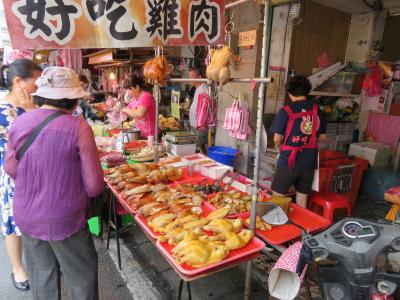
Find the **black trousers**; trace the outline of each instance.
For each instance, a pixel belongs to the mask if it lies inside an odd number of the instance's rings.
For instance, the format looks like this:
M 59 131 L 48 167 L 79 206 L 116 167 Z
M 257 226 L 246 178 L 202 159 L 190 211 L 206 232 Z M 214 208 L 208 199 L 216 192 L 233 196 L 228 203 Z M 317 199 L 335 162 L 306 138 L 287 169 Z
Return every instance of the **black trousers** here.
M 61 268 L 64 280 L 71 300 L 98 300 L 98 259 L 93 240 L 93 239 L 87 227 L 77 233 L 61 241 L 46 241 L 33 238 L 26 234 L 22 233 L 24 254 L 32 293 L 35 300 L 61 299 L 60 272 Z

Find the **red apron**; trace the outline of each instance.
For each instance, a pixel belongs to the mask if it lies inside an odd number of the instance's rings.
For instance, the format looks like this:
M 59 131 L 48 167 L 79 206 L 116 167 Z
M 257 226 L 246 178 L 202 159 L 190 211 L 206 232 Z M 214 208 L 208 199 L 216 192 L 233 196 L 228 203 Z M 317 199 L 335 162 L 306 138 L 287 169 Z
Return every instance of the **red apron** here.
M 319 126 L 318 121 L 318 106 L 314 103 L 311 111 L 302 112 L 294 113 L 288 105 L 283 108 L 289 116 L 288 126 L 286 130 L 286 134 L 282 146 L 280 147 L 280 151 L 291 151 L 289 156 L 288 163 L 289 169 L 293 170 L 295 166 L 296 158 L 297 154 L 305 149 L 318 149 L 317 140 L 317 131 Z M 296 119 L 303 119 L 303 117 L 308 117 L 312 115 L 312 131 L 309 143 L 299 146 L 293 146 L 286 144 L 290 136 Z

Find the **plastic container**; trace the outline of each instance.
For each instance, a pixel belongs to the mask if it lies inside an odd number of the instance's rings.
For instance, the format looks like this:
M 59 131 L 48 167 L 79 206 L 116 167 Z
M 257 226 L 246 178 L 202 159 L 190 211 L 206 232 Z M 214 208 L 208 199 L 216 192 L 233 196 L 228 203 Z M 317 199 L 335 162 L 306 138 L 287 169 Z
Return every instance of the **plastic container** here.
M 166 144 L 167 152 L 173 155 L 178 156 L 184 156 L 194 154 L 196 151 L 196 144 L 175 144 L 168 142 L 166 142 Z
M 332 158 L 325 157 L 325 159 L 321 158 L 321 153 L 320 158 L 318 173 L 319 177 L 319 192 L 330 192 L 330 187 L 332 179 L 335 175 L 337 171 L 337 167 L 355 164 L 354 175 L 353 173 L 351 189 L 348 193 L 351 205 L 354 207 L 357 199 L 360 186 L 362 178 L 364 172 L 368 167 L 368 161 L 363 159 L 357 158 L 352 159 L 344 155 L 340 157 L 342 154 L 332 151 L 330 153 Z
M 240 175 L 237 179 L 232 182 L 231 187 L 236 189 L 242 192 L 247 194 L 251 194 L 253 181 L 251 179 L 245 178 L 247 177 Z M 226 183 L 230 182 L 232 177 L 228 176 L 224 178 L 223 182 Z
M 99 218 L 100 217 L 96 216 L 91 218 L 88 220 L 89 231 L 90 229 L 91 234 L 96 235 L 94 236 L 99 236 L 100 234 L 100 223 Z
M 182 156 L 182 161 L 186 163 L 186 162 L 197 163 L 195 162 L 200 161 L 207 158 L 208 157 L 202 154 L 198 153 L 197 154 L 187 155 L 183 157 Z
M 320 151 L 319 152 L 319 159 L 321 160 L 325 160 L 341 158 L 345 158 L 348 156 L 345 154 L 340 152 L 328 150 L 322 150 Z
M 199 167 L 199 171 L 201 175 L 208 177 L 215 180 L 219 179 L 227 170 L 233 171 L 233 168 L 229 166 L 221 164 L 211 164 L 209 165 L 204 165 Z
M 208 156 L 216 161 L 229 166 L 234 167 L 235 160 L 238 155 L 240 154 L 239 150 L 232 147 L 218 146 L 208 147 Z

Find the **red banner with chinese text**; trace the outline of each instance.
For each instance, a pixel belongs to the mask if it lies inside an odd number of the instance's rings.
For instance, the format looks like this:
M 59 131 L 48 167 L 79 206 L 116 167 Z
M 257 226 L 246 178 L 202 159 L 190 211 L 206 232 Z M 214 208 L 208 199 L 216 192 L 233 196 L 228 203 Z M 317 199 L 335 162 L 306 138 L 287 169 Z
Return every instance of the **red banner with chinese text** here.
M 13 47 L 21 49 L 93 48 L 151 47 L 158 45 L 167 45 L 171 46 L 184 45 L 205 45 L 222 43 L 224 39 L 224 21 L 225 0 L 74 0 L 3 0 L 9 33 Z

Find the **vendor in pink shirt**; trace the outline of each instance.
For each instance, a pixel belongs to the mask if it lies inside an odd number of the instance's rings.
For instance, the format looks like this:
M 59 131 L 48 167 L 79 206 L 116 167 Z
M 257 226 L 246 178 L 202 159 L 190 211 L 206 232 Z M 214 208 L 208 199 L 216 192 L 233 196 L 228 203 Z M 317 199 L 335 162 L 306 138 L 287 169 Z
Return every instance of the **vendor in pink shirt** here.
M 153 96 L 148 92 L 144 90 L 144 79 L 137 77 L 133 77 L 131 81 L 131 92 L 132 100 L 126 109 L 122 111 L 135 120 L 135 127 L 141 130 L 141 136 L 146 139 L 149 136 L 154 136 L 155 132 L 155 101 Z

